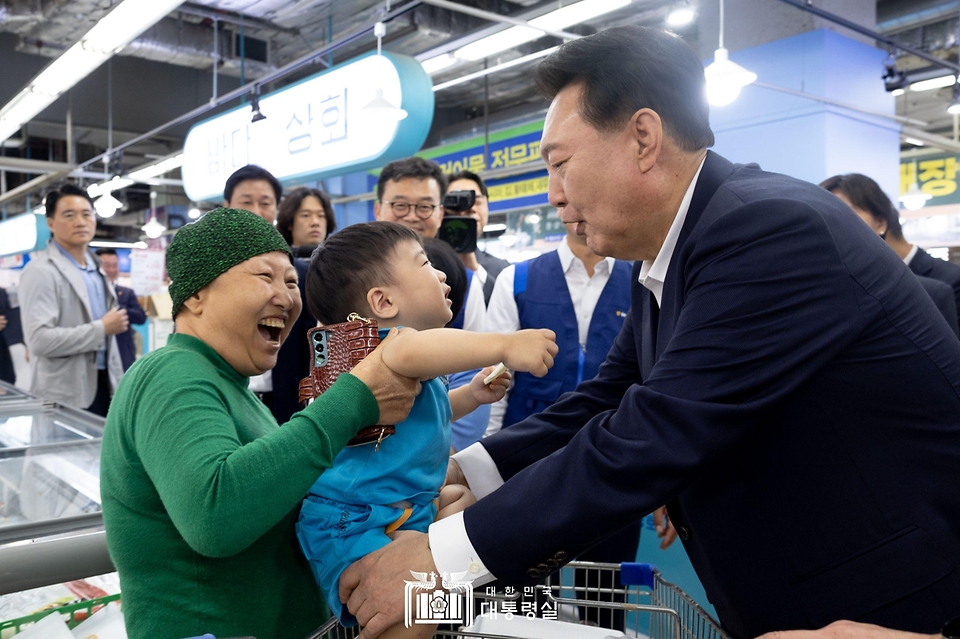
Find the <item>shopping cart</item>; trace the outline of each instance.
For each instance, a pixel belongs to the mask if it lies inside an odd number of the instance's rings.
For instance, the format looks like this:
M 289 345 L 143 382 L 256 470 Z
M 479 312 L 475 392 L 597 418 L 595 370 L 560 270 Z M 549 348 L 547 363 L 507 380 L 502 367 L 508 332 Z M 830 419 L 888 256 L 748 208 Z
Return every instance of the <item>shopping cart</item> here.
M 574 561 L 563 568 L 559 574 L 548 579 L 544 585 L 535 588 L 495 590 L 491 587 L 474 590 L 474 607 L 479 615 L 474 626 L 449 629 L 443 627 L 434 635 L 435 639 L 461 637 L 488 639 L 532 639 L 542 636 L 604 636 L 604 631 L 587 625 L 573 626 L 590 612 L 615 611 L 622 614 L 622 624 L 626 636 L 645 637 L 652 639 L 728 639 L 718 622 L 677 586 L 663 580 L 654 565 L 639 563 L 610 564 Z M 359 628 L 343 628 L 332 618 L 305 639 L 353 639 L 359 635 Z M 512 624 L 517 630 L 511 630 L 511 622 L 531 618 L 532 611 L 537 625 Z M 484 623 L 493 618 L 501 618 L 503 623 Z M 554 623 L 555 632 L 543 631 Z M 536 594 L 531 611 L 531 593 Z M 527 629 L 536 630 L 527 634 L 518 634 Z

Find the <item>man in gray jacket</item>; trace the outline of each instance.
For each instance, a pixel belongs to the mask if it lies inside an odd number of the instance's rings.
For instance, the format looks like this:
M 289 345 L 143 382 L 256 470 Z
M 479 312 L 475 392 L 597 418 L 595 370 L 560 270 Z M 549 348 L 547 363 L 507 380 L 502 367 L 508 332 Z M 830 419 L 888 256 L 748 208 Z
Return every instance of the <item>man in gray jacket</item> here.
M 77 407 L 105 416 L 114 390 L 124 372 L 114 335 L 128 330 L 127 310 L 118 308 L 115 288 L 101 272 L 99 261 L 89 249 L 97 225 L 92 201 L 85 191 L 71 185 L 66 185 L 47 195 L 45 204 L 47 221 L 52 237 L 47 248 L 34 254 L 22 273 L 19 291 L 25 342 L 35 360 L 30 391 L 40 397 Z

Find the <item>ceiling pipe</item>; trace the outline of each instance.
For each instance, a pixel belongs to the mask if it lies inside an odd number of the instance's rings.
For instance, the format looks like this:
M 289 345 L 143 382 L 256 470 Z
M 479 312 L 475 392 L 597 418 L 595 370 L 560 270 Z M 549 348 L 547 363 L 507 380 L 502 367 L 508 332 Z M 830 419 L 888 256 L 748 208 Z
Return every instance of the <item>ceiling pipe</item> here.
M 946 137 L 934 134 L 916 128 L 904 126 L 901 132 L 902 136 L 915 138 L 928 144 L 946 151 L 960 153 L 960 143 L 954 141 Z
M 452 11 L 457 12 L 491 21 L 538 30 L 546 34 L 566 41 L 578 39 L 583 36 L 566 31 L 547 29 L 531 25 L 528 21 L 510 17 L 487 11 L 455 3 L 448 0 L 423 0 L 423 3 Z
M 955 73 L 960 73 L 960 64 L 938 58 L 921 50 L 907 46 L 887 36 L 817 7 L 800 0 L 779 0 L 779 1 L 815 15 L 829 21 L 878 41 L 883 42 L 894 48 L 925 60 L 937 66 L 948 69 Z

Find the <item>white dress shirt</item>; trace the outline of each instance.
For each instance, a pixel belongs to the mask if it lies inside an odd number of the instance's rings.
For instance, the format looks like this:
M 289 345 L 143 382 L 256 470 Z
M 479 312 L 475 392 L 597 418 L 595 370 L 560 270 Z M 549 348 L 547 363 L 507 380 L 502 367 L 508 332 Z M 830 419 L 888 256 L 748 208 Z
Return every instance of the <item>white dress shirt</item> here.
M 465 572 L 476 587 L 493 581 L 497 578 L 486 568 L 472 544 L 465 528 L 462 512 L 431 524 L 429 531 L 429 543 L 437 570 L 448 573 Z M 644 261 L 641 268 L 639 282 L 653 292 L 659 305 L 661 301 L 663 283 L 691 202 L 696 185 L 703 165 L 703 160 L 687 189 L 674 220 L 657 256 L 652 262 Z M 501 486 L 504 482 L 495 463 L 482 444 L 478 442 L 453 456 L 458 463 L 476 497 L 481 499 Z
M 608 281 L 615 263 L 613 258 L 605 258 L 596 265 L 592 276 L 588 275 L 585 265 L 573 252 L 569 245 L 569 237 L 565 237 L 558 248 L 557 252 L 578 323 L 578 337 L 581 347 L 585 348 L 591 320 L 598 301 Z M 515 266 L 511 265 L 504 269 L 498 277 L 487 310 L 486 330 L 490 332 L 511 333 L 522 329 L 514 294 Z M 500 430 L 509 399 L 509 391 L 504 398 L 492 405 L 490 421 L 484 436 L 488 436 Z
M 919 248 L 917 245 L 913 245 L 909 252 L 903 259 L 904 263 L 909 266 L 912 260 L 918 252 Z
M 466 306 L 465 310 L 464 319 L 463 330 L 478 332 L 483 332 L 485 328 L 487 311 L 483 291 L 483 285 L 488 275 L 481 265 L 471 278 L 465 302 Z

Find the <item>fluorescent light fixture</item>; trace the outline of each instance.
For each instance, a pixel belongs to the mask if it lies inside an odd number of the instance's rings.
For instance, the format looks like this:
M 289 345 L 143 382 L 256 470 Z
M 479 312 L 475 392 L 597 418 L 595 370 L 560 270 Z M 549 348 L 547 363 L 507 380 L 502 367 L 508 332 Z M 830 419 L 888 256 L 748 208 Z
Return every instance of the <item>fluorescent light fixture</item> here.
M 502 231 L 506 231 L 508 225 L 500 223 L 496 223 L 494 224 L 487 224 L 482 230 L 483 233 L 490 233 Z
M 168 158 L 149 166 L 131 172 L 126 177 L 136 182 L 145 182 L 151 179 L 159 177 L 164 174 L 182 167 L 183 163 L 183 154 L 180 153 L 172 157 Z
M 718 48 L 715 53 L 715 59 L 704 71 L 706 82 L 707 97 L 710 104 L 716 106 L 723 106 L 732 103 L 738 96 L 742 88 L 756 81 L 757 75 L 729 60 L 729 51 L 724 48 Z
M 902 89 L 895 89 L 890 93 L 895 97 L 900 96 L 905 94 L 905 90 L 901 88 Z
M 545 35 L 544 29 L 556 31 L 563 30 L 570 26 L 587 21 L 628 5 L 632 0 L 582 0 L 528 21 L 531 27 L 514 26 L 480 39 L 456 50 L 452 56 L 455 60 L 466 61 L 476 61 L 539 38 Z M 451 66 L 455 63 L 450 61 L 450 54 L 446 54 L 421 62 L 429 73 L 436 72 L 430 68 L 438 64 L 441 69 Z
M 94 201 L 94 207 L 101 218 L 110 218 L 124 205 L 119 200 L 112 196 L 111 192 L 106 192 Z
M 691 23 L 696 15 L 693 8 L 687 5 L 682 5 L 673 9 L 668 15 L 666 21 L 667 25 L 671 27 L 681 27 Z
M 0 110 L 0 141 L 6 140 L 24 124 L 50 105 L 60 96 L 130 42 L 181 4 L 183 0 L 123 0 L 76 43 L 46 67 L 22 90 Z
M 147 249 L 147 244 L 141 241 L 135 242 L 107 241 L 92 241 L 88 244 L 93 248 L 127 248 L 131 249 L 135 248 L 140 249 Z
M 550 48 L 507 62 L 448 81 L 438 84 L 433 87 L 433 91 L 436 92 L 482 77 L 547 56 L 554 52 L 559 47 L 550 47 Z
M 924 91 L 937 89 L 951 86 L 955 84 L 957 78 L 953 75 L 949 75 L 945 76 L 939 77 L 916 82 L 909 85 L 909 89 L 912 91 Z
M 925 144 L 923 141 L 916 138 L 910 137 L 904 137 L 904 142 L 911 144 L 915 146 L 924 146 Z
M 459 60 L 451 53 L 447 53 L 426 60 L 421 63 L 425 72 L 431 75 L 456 64 Z
M 87 193 L 92 198 L 96 198 L 104 194 L 123 189 L 134 184 L 133 180 L 122 178 L 118 176 L 114 176 L 110 181 L 94 184 L 87 187 Z

